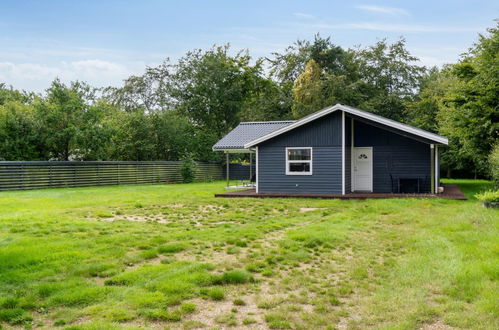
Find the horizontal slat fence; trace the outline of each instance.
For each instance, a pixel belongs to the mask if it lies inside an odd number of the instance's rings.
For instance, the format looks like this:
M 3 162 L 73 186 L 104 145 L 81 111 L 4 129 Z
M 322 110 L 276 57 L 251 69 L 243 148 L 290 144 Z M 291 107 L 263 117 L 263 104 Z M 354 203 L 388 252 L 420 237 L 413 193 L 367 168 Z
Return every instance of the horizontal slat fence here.
M 180 170 L 182 162 L 178 161 L 155 161 L 147 162 L 109 161 L 28 161 L 22 162 L 0 161 L 0 190 L 20 190 L 45 188 L 111 185 L 163 183 L 177 183 L 182 181 Z M 195 181 L 203 181 L 222 180 L 224 176 L 222 165 L 215 163 L 205 163 L 197 162 Z

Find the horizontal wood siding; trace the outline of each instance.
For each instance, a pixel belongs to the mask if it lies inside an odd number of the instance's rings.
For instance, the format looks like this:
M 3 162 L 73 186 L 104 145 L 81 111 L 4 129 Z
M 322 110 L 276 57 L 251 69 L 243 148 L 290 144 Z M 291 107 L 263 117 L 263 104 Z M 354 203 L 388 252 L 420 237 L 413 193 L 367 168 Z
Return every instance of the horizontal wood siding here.
M 323 146 L 321 147 L 341 146 L 342 137 L 341 134 L 341 124 L 342 126 L 341 112 L 335 112 L 331 114 L 304 125 L 264 142 L 258 146 L 265 147 L 274 147 L 278 146 L 285 147 L 301 147 L 316 147 Z
M 341 147 L 313 147 L 313 175 L 286 175 L 285 147 L 259 147 L 259 193 L 266 193 L 278 192 L 283 193 L 307 193 L 328 194 L 341 193 Z
M 341 132 L 341 112 L 336 112 L 276 137 L 259 145 L 259 193 L 305 193 L 326 194 L 341 193 L 342 189 L 341 168 L 342 152 L 341 143 L 342 139 Z M 313 147 L 313 154 L 312 175 L 286 175 L 286 160 L 285 147 Z
M 354 141 L 355 147 L 373 147 L 373 192 L 378 193 L 385 193 L 392 192 L 392 183 L 390 177 L 390 173 L 394 178 L 403 177 L 412 177 L 416 176 L 422 179 L 421 188 L 421 192 L 428 193 L 431 187 L 431 169 L 430 148 L 429 144 L 421 142 L 369 124 L 355 120 L 354 127 Z
M 181 182 L 182 178 L 179 170 L 182 162 L 178 161 L 136 162 L 79 162 L 75 161 L 59 162 L 36 162 L 0 162 L 0 190 L 16 190 L 63 187 L 73 187 L 130 184 L 139 184 L 175 182 Z M 199 163 L 197 165 L 195 180 L 200 181 L 222 180 L 224 176 L 221 165 L 214 163 Z

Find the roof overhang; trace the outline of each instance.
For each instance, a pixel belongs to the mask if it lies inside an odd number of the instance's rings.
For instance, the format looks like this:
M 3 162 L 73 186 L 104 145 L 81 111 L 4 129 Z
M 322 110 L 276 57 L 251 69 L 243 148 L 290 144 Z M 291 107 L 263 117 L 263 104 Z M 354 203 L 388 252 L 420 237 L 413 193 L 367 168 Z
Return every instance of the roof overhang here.
M 239 149 L 221 148 L 212 148 L 213 151 L 215 151 L 227 153 L 254 153 L 255 151 L 249 148 L 247 149 Z
M 433 133 L 408 125 L 361 110 L 340 104 L 335 105 L 321 110 L 303 118 L 289 125 L 249 142 L 244 145 L 244 148 L 249 148 L 257 145 L 272 138 L 292 130 L 336 111 L 341 111 L 376 122 L 389 127 L 393 128 L 430 140 L 439 144 L 448 145 L 448 139 Z

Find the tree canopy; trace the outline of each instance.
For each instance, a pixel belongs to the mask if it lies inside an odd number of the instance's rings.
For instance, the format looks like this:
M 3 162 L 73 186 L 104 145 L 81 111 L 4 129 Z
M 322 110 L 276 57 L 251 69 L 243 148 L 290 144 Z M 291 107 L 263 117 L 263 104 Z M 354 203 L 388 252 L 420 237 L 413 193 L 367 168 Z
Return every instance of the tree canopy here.
M 461 175 L 487 175 L 492 147 L 498 143 L 499 53 L 499 34 L 497 25 L 482 36 L 457 63 L 438 68 L 424 68 L 408 50 L 404 38 L 391 43 L 383 39 L 369 46 L 346 49 L 334 44 L 332 38 L 316 35 L 310 40 L 298 40 L 281 52 L 275 52 L 268 58 L 252 58 L 247 50 L 234 50 L 228 45 L 214 46 L 207 50 L 195 49 L 174 62 L 167 59 L 158 66 L 146 68 L 143 75 L 128 77 L 121 86 L 98 89 L 78 80 L 67 85 L 56 78 L 46 92 L 40 95 L 14 89 L 0 81 L 0 160 L 178 160 L 183 159 L 220 160 L 222 156 L 211 151 L 211 145 L 242 121 L 286 120 L 301 117 L 336 103 L 343 103 L 450 137 L 450 146 L 443 151 L 443 168 Z

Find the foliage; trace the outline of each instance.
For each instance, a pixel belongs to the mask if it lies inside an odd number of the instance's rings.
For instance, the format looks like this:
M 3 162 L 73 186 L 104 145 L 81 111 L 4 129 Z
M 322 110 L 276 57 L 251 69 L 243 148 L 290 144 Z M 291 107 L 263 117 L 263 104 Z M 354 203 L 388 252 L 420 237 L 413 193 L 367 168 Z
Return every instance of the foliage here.
M 292 108 L 294 118 L 299 118 L 316 111 L 326 105 L 322 95 L 321 80 L 322 70 L 318 64 L 312 59 L 307 64 L 302 74 L 299 75 L 295 81 L 293 88 L 293 95 L 295 103 Z
M 499 188 L 499 142 L 497 142 L 492 149 L 488 159 L 490 175 L 494 183 L 496 188 Z
M 180 168 L 180 172 L 184 183 L 189 183 L 194 181 L 196 172 L 196 164 L 192 157 L 191 156 L 187 156 L 182 162 L 182 164 Z
M 252 59 L 247 50 L 233 50 L 227 45 L 189 51 L 176 62 L 166 59 L 161 65 L 146 68 L 143 74 L 127 78 L 121 87 L 110 87 L 100 90 L 78 81 L 65 84 L 56 78 L 42 96 L 16 90 L 0 82 L 0 160 L 181 160 L 187 155 L 198 161 L 222 161 L 222 154 L 213 152 L 212 145 L 242 121 L 288 120 L 302 117 L 336 103 L 343 103 L 446 136 L 450 142 L 448 147 L 442 148 L 441 167 L 450 175 L 485 177 L 490 173 L 489 155 L 498 138 L 499 53 L 498 28 L 494 26 L 457 63 L 429 69 L 419 66 L 417 58 L 410 54 L 403 38 L 393 43 L 381 40 L 372 45 L 345 49 L 318 34 L 311 40 L 298 40 L 281 52 L 264 59 Z
M 406 102 L 412 100 L 424 69 L 416 64 L 417 58 L 411 55 L 405 48 L 405 40 L 402 39 L 390 45 L 384 39 L 370 47 L 344 51 L 341 56 L 335 51 L 336 47 L 330 43 L 321 42 L 316 39 L 321 45 L 336 55 L 323 58 L 318 63 L 315 59 L 310 58 L 303 71 L 295 80 L 293 89 L 294 103 L 292 107 L 294 116 L 298 118 L 318 110 L 326 106 L 338 103 L 342 103 L 361 108 L 395 120 L 403 121 L 406 109 Z M 298 54 L 308 53 L 303 50 L 297 49 Z M 297 59 L 289 54 L 283 58 Z M 328 59 L 333 63 L 328 63 Z
M 50 158 L 43 142 L 44 137 L 41 132 L 42 123 L 34 108 L 17 101 L 8 101 L 0 106 L 0 160 L 42 160 Z
M 202 131 L 207 144 L 212 145 L 219 139 L 239 123 L 239 116 L 244 107 L 245 102 L 250 96 L 250 92 L 254 82 L 261 69 L 259 61 L 255 66 L 250 66 L 250 56 L 244 52 L 240 52 L 233 56 L 229 56 L 229 46 L 221 46 L 205 51 L 197 50 L 189 52 L 179 60 L 175 67 L 175 73 L 172 78 L 171 96 L 175 99 L 175 104 L 178 111 L 188 117 L 195 125 L 197 129 Z
M 438 115 L 439 131 L 450 139 L 450 147 L 448 151 L 451 161 L 450 165 L 458 168 L 468 164 L 474 169 L 475 174 L 485 175 L 488 171 L 487 159 L 493 146 L 499 139 L 499 39 L 499 28 L 490 28 L 488 37 L 481 35 L 479 40 L 461 60 L 458 64 L 451 66 L 451 73 L 454 77 L 455 81 L 448 89 L 443 98 L 443 103 Z
M 490 190 L 475 195 L 475 197 L 479 200 L 483 202 L 498 203 L 499 203 L 499 190 Z

